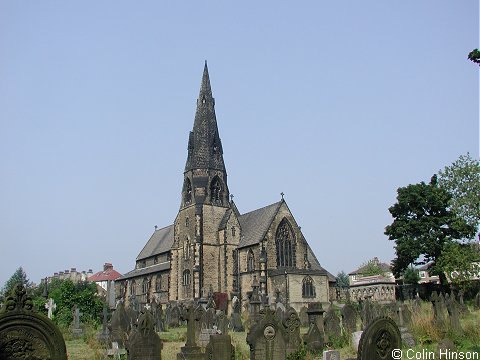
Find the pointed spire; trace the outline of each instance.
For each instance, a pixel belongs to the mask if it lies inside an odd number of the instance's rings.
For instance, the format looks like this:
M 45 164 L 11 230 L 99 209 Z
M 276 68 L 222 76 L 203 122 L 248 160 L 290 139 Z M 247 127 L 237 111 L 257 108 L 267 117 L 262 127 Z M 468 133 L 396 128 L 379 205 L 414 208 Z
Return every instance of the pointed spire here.
M 204 70 L 203 73 L 201 86 L 198 100 L 199 99 L 200 101 L 204 100 L 204 96 L 207 99 L 211 99 L 213 98 L 211 88 L 208 70 L 207 61 L 205 60 Z

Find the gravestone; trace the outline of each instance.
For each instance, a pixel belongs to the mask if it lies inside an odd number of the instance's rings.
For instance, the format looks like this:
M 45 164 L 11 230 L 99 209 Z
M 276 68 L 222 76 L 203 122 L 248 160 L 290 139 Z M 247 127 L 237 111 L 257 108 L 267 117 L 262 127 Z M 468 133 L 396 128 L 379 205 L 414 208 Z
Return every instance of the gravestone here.
M 371 322 L 364 330 L 361 337 L 358 349 L 357 360 L 380 360 L 393 359 L 392 354 L 392 350 L 401 348 L 402 342 L 401 335 L 398 327 L 393 320 L 387 317 L 378 317 Z
M 333 341 L 333 339 L 339 339 L 341 336 L 340 320 L 335 311 L 332 305 L 330 307 L 326 314 L 325 313 L 324 324 L 325 336 L 329 342 Z
M 358 349 L 361 337 L 363 333 L 363 331 L 357 331 L 352 333 L 352 346 L 355 351 L 358 352 Z
M 320 302 L 315 302 L 313 303 L 309 303 L 308 306 L 307 314 L 309 319 L 309 323 L 315 322 L 321 334 L 324 334 L 324 320 L 323 315 L 325 311 L 323 310 L 322 305 Z M 322 339 L 322 343 L 324 341 L 323 337 Z
M 30 359 L 47 360 L 67 360 L 67 355 L 65 343 L 62 334 L 52 321 L 47 317 L 41 314 L 35 312 L 32 299 L 27 296 L 26 289 L 19 283 L 13 290 L 10 296 L 7 297 L 0 313 L 0 359 L 5 360 Z
M 362 328 L 365 329 L 368 325 L 375 317 L 374 311 L 373 304 L 369 297 L 366 298 L 366 299 L 361 302 L 361 312 Z
M 207 360 L 235 360 L 235 348 L 232 344 L 230 335 L 224 335 L 218 334 L 210 336 L 210 340 L 205 350 L 205 356 Z
M 118 347 L 124 348 L 125 342 L 127 338 L 130 327 L 130 321 L 126 312 L 123 301 L 119 301 L 116 309 L 113 313 L 111 317 L 111 339 L 112 343 L 115 342 L 120 346 Z
M 327 350 L 323 351 L 323 360 L 340 360 L 340 352 L 337 350 Z
M 253 323 L 247 335 L 246 340 L 250 347 L 250 360 L 285 360 L 286 356 L 286 341 L 287 333 L 280 319 L 276 318 L 274 311 L 267 305 L 260 313 L 260 320 Z
M 307 312 L 307 308 L 306 306 L 302 306 L 299 313 L 300 322 L 302 327 L 306 327 L 309 326 L 308 316 Z
M 216 313 L 216 321 L 215 321 L 217 329 L 218 330 L 220 334 L 226 335 L 228 332 L 228 320 L 223 310 L 217 310 Z
M 155 299 L 151 302 L 151 310 L 154 321 L 155 329 L 158 332 L 162 332 L 166 331 L 163 316 L 163 312 L 162 305 L 157 303 Z
M 457 334 L 461 334 L 462 330 L 460 322 L 460 310 L 459 305 L 456 301 L 454 296 L 451 296 L 446 298 L 446 305 L 449 316 L 451 329 Z
M 102 330 L 101 332 L 97 334 L 97 340 L 103 344 L 108 344 L 110 338 L 109 334 L 108 325 L 108 312 L 107 305 L 104 305 L 102 315 Z
M 139 315 L 137 327 L 133 330 L 128 339 L 127 344 L 127 348 L 128 360 L 161 360 L 161 352 L 163 345 L 161 340 L 154 328 L 154 320 L 149 310 L 146 310 Z
M 463 314 L 468 314 L 469 312 L 468 308 L 464 302 L 464 291 L 462 290 L 461 289 L 458 293 L 459 301 L 458 299 L 459 311 Z
M 173 305 L 171 309 L 170 318 L 169 327 L 176 327 L 180 326 L 180 309 L 176 304 L 174 305 Z
M 260 308 L 262 303 L 260 299 L 259 292 L 259 283 L 255 275 L 252 284 L 252 290 L 251 295 L 249 301 L 249 327 L 250 327 L 258 321 L 261 317 L 259 313 L 260 313 Z
M 480 290 L 476 295 L 474 301 L 474 307 L 477 311 L 478 310 L 480 309 Z
M 133 328 L 132 329 L 137 325 L 137 321 L 139 313 L 139 304 L 137 299 L 135 295 L 131 295 L 129 299 L 129 303 L 127 309 L 126 307 L 126 311 L 130 324 L 130 328 Z
M 357 313 L 354 306 L 350 304 L 346 304 L 341 310 L 342 323 L 344 331 L 348 336 L 349 338 L 352 333 L 356 331 L 356 321 Z
M 407 326 L 409 326 L 411 322 L 411 312 L 406 304 L 402 303 L 398 306 L 398 319 L 399 319 L 398 323 L 400 327 Z
M 437 350 L 435 354 L 436 355 L 435 357 L 436 359 L 447 358 L 445 355 L 452 352 L 456 351 L 456 347 L 454 343 L 451 339 L 447 338 L 444 338 L 438 342 L 437 346 Z
M 417 292 L 417 296 L 416 296 L 414 301 L 413 304 L 413 308 L 415 312 L 416 312 L 420 311 L 421 307 L 421 305 L 422 301 L 420 297 Z
M 181 352 L 177 354 L 177 360 L 204 360 L 204 355 L 202 352 L 200 347 L 196 344 L 195 335 L 195 328 L 198 322 L 201 318 L 202 314 L 204 310 L 200 304 L 195 308 L 193 303 L 190 303 L 187 308 L 182 311 L 180 315 L 182 320 L 187 322 L 187 331 L 185 347 L 184 345 L 181 349 Z
M 47 308 L 48 313 L 47 317 L 52 320 L 53 312 L 56 308 L 57 307 L 53 299 L 51 298 L 49 298 L 49 299 L 45 305 L 46 310 Z
M 80 325 L 80 316 L 83 315 L 78 306 L 75 303 L 73 310 L 72 309 L 73 315 L 73 320 L 71 326 L 71 330 L 73 335 L 76 336 L 80 336 L 83 334 L 83 330 L 81 326 Z
M 242 322 L 241 315 L 241 301 L 236 297 L 235 296 L 232 300 L 232 304 L 233 312 L 230 321 L 230 328 L 231 328 L 233 332 L 241 332 L 245 331 L 245 329 Z
M 297 351 L 301 345 L 300 330 L 300 320 L 298 315 L 294 308 L 290 307 L 286 312 L 283 319 L 282 323 L 286 331 L 286 354 L 288 355 Z
M 304 335 L 303 340 L 309 350 L 313 351 L 318 351 L 322 350 L 324 343 L 324 339 L 325 337 L 323 327 L 323 315 L 324 311 L 322 307 L 321 303 L 310 303 L 307 310 L 307 314 L 309 321 L 309 328 L 307 334 Z
M 434 316 L 433 321 L 435 325 L 439 328 L 443 328 L 445 325 L 445 315 L 444 310 L 443 297 L 440 297 L 436 291 L 432 292 L 430 300 L 432 304 L 433 308 L 433 314 Z

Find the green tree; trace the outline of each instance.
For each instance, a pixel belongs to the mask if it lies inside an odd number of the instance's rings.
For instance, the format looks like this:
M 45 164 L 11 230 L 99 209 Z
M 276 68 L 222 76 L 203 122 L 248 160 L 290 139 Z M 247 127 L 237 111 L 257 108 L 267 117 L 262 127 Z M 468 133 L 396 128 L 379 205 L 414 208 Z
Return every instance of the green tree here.
M 454 162 L 439 172 L 439 185 L 450 193 L 452 197 L 451 202 L 451 208 L 457 215 L 461 217 L 470 225 L 477 228 L 480 222 L 480 161 L 473 159 L 468 152 L 466 155 L 462 155 Z
M 470 60 L 480 65 L 480 51 L 477 49 L 475 49 L 469 53 L 468 58 Z
M 419 270 L 413 266 L 408 266 L 405 270 L 403 274 L 403 279 L 405 284 L 416 284 L 418 283 L 420 279 Z
M 347 274 L 343 271 L 342 271 L 338 273 L 336 277 L 336 286 L 342 288 L 348 288 L 349 286 L 349 278 Z
M 359 271 L 362 276 L 364 276 L 385 275 L 385 271 L 380 265 L 378 258 L 374 257 L 376 258 L 371 259 L 366 262 L 362 264 Z
M 450 279 L 453 284 L 460 288 L 466 289 L 469 285 L 469 280 L 471 280 L 474 275 L 478 274 L 480 269 L 479 264 L 480 256 L 478 248 L 476 244 L 466 243 L 446 243 L 439 259 L 438 260 L 438 267 L 449 276 Z
M 22 267 L 19 267 L 10 278 L 4 285 L 1 290 L 0 293 L 0 297 L 4 298 L 8 296 L 11 292 L 14 287 L 19 283 L 20 283 L 28 288 L 26 289 L 31 289 L 32 285 L 32 284 L 27 277 L 27 275 L 25 272 Z
M 397 202 L 388 209 L 394 220 L 391 225 L 386 226 L 385 233 L 389 239 L 395 242 L 396 257 L 393 261 L 393 272 L 396 277 L 401 276 L 410 264 L 424 264 L 432 261 L 432 273 L 440 276 L 441 281 L 445 284 L 445 277 L 437 262 L 444 250 L 445 244 L 472 237 L 475 232 L 474 228 L 450 209 L 451 195 L 444 188 L 440 188 L 435 174 L 428 185 L 423 182 L 402 187 L 397 190 Z

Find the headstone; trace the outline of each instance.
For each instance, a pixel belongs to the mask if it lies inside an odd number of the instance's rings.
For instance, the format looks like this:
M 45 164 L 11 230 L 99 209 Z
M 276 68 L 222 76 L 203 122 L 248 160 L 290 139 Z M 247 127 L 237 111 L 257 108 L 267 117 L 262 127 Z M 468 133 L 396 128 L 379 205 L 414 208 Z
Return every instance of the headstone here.
M 319 330 L 322 335 L 324 334 L 324 320 L 323 315 L 325 311 L 323 310 L 322 305 L 320 302 L 316 302 L 312 303 L 309 303 L 308 306 L 307 314 L 309 319 L 309 323 L 315 322 Z M 322 338 L 322 343 L 324 340 L 324 338 Z
M 45 305 L 45 307 L 48 311 L 48 315 L 47 315 L 49 319 L 52 319 L 53 313 L 53 312 L 56 308 L 56 305 L 53 299 L 51 298 L 50 297 Z
M 286 354 L 288 355 L 297 351 L 301 345 L 300 330 L 300 320 L 298 315 L 292 306 L 286 312 L 283 319 L 282 323 L 286 330 Z
M 107 305 L 104 305 L 102 315 L 102 330 L 101 332 L 97 334 L 97 340 L 103 344 L 108 344 L 110 338 L 109 334 L 108 325 L 108 312 Z
M 392 354 L 392 350 L 401 348 L 402 342 L 401 335 L 398 327 L 393 320 L 387 317 L 378 317 L 371 322 L 363 332 L 359 344 L 357 358 L 359 360 L 378 360 L 393 359 Z
M 307 308 L 306 306 L 302 306 L 299 313 L 300 322 L 302 327 L 306 327 L 309 326 L 308 316 L 307 312 Z
M 179 307 L 175 304 L 170 309 L 170 314 L 169 319 L 168 326 L 172 328 L 178 327 L 180 324 L 180 311 Z
M 82 313 L 81 313 L 79 308 L 75 303 L 73 310 L 72 309 L 73 315 L 73 321 L 71 327 L 72 334 L 75 336 L 79 336 L 83 334 L 83 330 L 80 325 L 80 316 L 84 314 Z
M 480 309 L 480 290 L 476 295 L 474 301 L 474 307 L 477 311 L 478 310 Z
M 134 328 L 137 324 L 137 322 L 139 314 L 139 305 L 136 296 L 132 295 L 129 299 L 129 304 L 127 308 L 126 307 L 126 311 L 130 324 L 130 328 Z
M 371 321 L 375 318 L 373 306 L 372 302 L 368 296 L 366 299 L 361 302 L 361 309 L 362 328 L 365 329 Z
M 155 329 L 158 332 L 163 332 L 167 329 L 165 329 L 165 325 L 163 317 L 163 312 L 162 305 L 157 303 L 155 299 L 156 298 L 154 298 L 151 303 L 151 310 L 154 321 Z
M 469 312 L 468 308 L 464 302 L 464 291 L 462 290 L 460 290 L 458 294 L 459 299 L 458 303 L 459 307 L 459 311 L 463 314 L 468 314 Z
M 432 292 L 430 300 L 432 304 L 433 308 L 433 314 L 434 316 L 433 321 L 435 325 L 439 328 L 443 328 L 445 324 L 445 316 L 443 308 L 443 297 L 440 297 L 436 291 Z
M 335 339 L 339 339 L 341 336 L 340 320 L 335 311 L 332 305 L 330 307 L 325 316 L 324 321 L 324 328 L 326 337 L 329 342 L 333 341 Z
M 363 333 L 363 331 L 357 331 L 352 333 L 352 346 L 355 351 L 358 352 L 358 349 L 361 337 Z
M 414 311 L 416 312 L 420 311 L 421 307 L 421 305 L 422 301 L 420 297 L 417 292 L 417 296 L 416 296 L 414 301 L 413 304 Z
M 177 360 L 204 360 L 204 355 L 202 352 L 200 347 L 196 344 L 195 335 L 195 330 L 196 324 L 200 319 L 204 310 L 200 304 L 195 308 L 193 303 L 190 303 L 186 309 L 182 311 L 180 315 L 182 320 L 187 322 L 187 329 L 186 344 L 181 348 L 181 352 L 177 354 Z
M 161 360 L 161 352 L 163 345 L 161 340 L 154 328 L 154 320 L 149 310 L 146 310 L 139 315 L 137 327 L 133 330 L 128 339 L 127 346 L 128 360 Z
M 454 296 L 452 296 L 446 299 L 446 305 L 449 316 L 451 329 L 453 330 L 455 334 L 459 334 L 463 331 L 462 330 L 460 322 L 460 309 L 459 305 L 456 301 Z
M 107 284 L 107 298 L 108 304 L 110 309 L 114 309 L 116 304 L 115 302 L 116 298 L 114 281 L 113 280 L 109 280 Z
M 210 340 L 205 350 L 205 355 L 206 359 L 211 360 L 235 360 L 235 348 L 232 344 L 230 335 L 222 335 L 218 334 L 210 336 Z
M 413 348 L 416 344 L 415 340 L 413 336 L 408 330 L 407 328 L 403 327 L 399 329 L 401 330 L 400 331 L 402 340 L 402 343 L 409 347 L 409 348 Z
M 261 304 L 262 304 L 259 294 L 259 283 L 255 275 L 252 284 L 252 291 L 251 296 L 249 302 L 249 316 L 250 326 L 255 323 L 259 320 L 261 316 L 259 315 L 260 311 Z
M 122 348 L 124 348 L 125 342 L 127 338 L 130 327 L 130 321 L 126 312 L 123 301 L 119 301 L 116 309 L 113 313 L 111 317 L 111 337 L 112 343 L 115 342 Z
M 337 350 L 327 350 L 323 351 L 323 360 L 340 360 L 340 352 Z
M 235 296 L 233 300 L 232 298 L 232 304 L 233 312 L 230 321 L 230 328 L 231 328 L 233 332 L 241 332 L 245 331 L 241 318 L 241 301 L 237 298 Z
M 19 283 L 7 298 L 0 314 L 0 359 L 10 360 L 25 359 L 40 359 L 63 360 L 67 360 L 67 355 L 65 343 L 61 332 L 49 318 L 41 314 L 35 312 L 32 299 L 27 296 L 26 289 Z
M 198 337 L 198 345 L 203 348 L 205 348 L 210 341 L 210 337 L 213 335 L 218 335 L 218 333 L 216 329 L 203 329 L 199 332 Z
M 219 333 L 225 335 L 228 333 L 228 321 L 224 311 L 222 310 L 217 310 L 216 313 L 216 326 Z
M 321 351 L 324 345 L 325 336 L 323 326 L 323 315 L 324 311 L 320 302 L 316 303 L 311 303 L 308 305 L 307 314 L 309 321 L 309 328 L 307 334 L 304 335 L 303 340 L 309 350 L 314 351 L 314 352 Z
M 356 323 L 357 313 L 353 305 L 349 304 L 346 304 L 341 310 L 342 322 L 344 333 L 348 334 L 349 338 L 351 334 L 356 331 Z

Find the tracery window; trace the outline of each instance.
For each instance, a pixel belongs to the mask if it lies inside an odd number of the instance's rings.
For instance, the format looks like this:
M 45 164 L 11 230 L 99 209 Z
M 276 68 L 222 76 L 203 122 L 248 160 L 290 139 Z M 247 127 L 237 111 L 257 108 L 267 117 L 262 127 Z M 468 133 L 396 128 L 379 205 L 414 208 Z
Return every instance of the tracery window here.
M 247 258 L 247 271 L 254 271 L 255 269 L 255 258 L 252 250 L 251 249 L 248 251 Z
M 149 289 L 149 282 L 148 278 L 144 278 L 142 284 L 142 294 L 147 294 Z
M 306 298 L 311 297 L 315 297 L 315 288 L 313 283 L 313 279 L 309 276 L 307 276 L 303 279 L 302 284 L 302 297 Z
M 287 220 L 283 219 L 277 229 L 276 236 L 277 267 L 296 267 L 295 254 L 295 241 L 293 232 L 291 227 Z
M 157 275 L 156 279 L 155 288 L 156 292 L 160 292 L 161 290 L 161 276 L 159 275 Z
M 189 205 L 191 203 L 192 197 L 192 188 L 190 180 L 187 178 L 184 183 L 184 201 L 185 205 Z
M 221 205 L 222 203 L 222 187 L 220 179 L 216 177 L 212 180 L 210 188 L 211 200 L 213 204 L 216 204 Z
M 190 242 L 188 238 L 188 236 L 186 240 L 184 243 L 184 247 L 183 252 L 184 250 L 184 259 L 189 259 L 190 257 Z
M 188 269 L 183 271 L 183 285 L 185 286 L 190 285 L 191 281 L 190 269 L 189 271 Z
M 234 237 L 236 233 L 236 230 L 234 226 L 232 226 L 231 229 L 232 236 Z
M 132 280 L 130 283 L 130 295 L 136 295 L 136 287 L 135 280 Z

